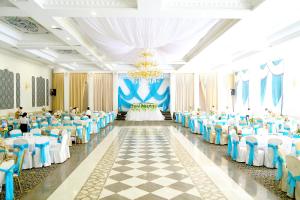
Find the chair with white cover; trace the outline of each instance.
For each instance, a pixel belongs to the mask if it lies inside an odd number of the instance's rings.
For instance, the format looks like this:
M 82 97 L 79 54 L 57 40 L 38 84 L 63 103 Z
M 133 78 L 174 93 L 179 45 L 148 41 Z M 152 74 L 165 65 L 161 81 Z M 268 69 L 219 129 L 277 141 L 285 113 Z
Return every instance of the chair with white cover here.
M 22 131 L 19 129 L 13 129 L 15 130 L 11 130 L 10 133 L 10 137 L 18 137 L 23 136 Z
M 219 125 L 215 125 L 215 131 L 216 135 L 215 144 L 217 144 L 224 145 L 228 143 L 228 136 L 227 131 L 223 126 Z
M 286 157 L 286 161 L 288 173 L 287 184 L 288 186 L 287 195 L 292 198 L 296 197 L 296 200 L 300 200 L 300 161 L 297 157 L 289 155 Z
M 286 164 L 286 156 L 287 156 L 286 152 L 282 146 L 280 146 L 278 147 L 277 170 L 275 180 L 279 181 L 279 184 L 282 191 L 287 192 L 287 178 L 288 174 Z
M 40 138 L 35 141 L 35 146 L 33 154 L 33 167 L 36 168 L 42 167 L 45 166 L 49 166 L 51 165 L 50 148 L 50 141 L 45 139 L 46 138 Z
M 37 128 L 33 128 L 35 129 L 31 129 L 30 132 L 30 134 L 31 132 L 33 136 L 41 136 L 42 134 L 41 133 L 41 129 Z
M 246 160 L 246 158 L 247 148 L 241 145 L 240 144 L 239 138 L 237 134 L 236 133 L 232 133 L 231 136 L 232 146 L 232 150 L 231 154 L 232 160 L 235 160 L 237 162 L 245 162 Z
M 52 163 L 63 163 L 67 158 L 68 160 L 69 156 L 67 152 L 69 150 L 68 139 L 68 135 L 66 130 L 65 129 L 62 133 L 62 138 L 60 143 L 56 143 L 56 144 L 50 147 L 51 164 Z
M 15 141 L 14 139 L 13 147 L 19 149 L 21 153 L 24 153 L 24 157 L 22 167 L 22 169 L 31 169 L 32 167 L 32 153 L 29 148 L 28 141 L 24 139 L 16 139 Z
M 57 138 L 59 137 L 59 129 L 51 129 L 50 132 L 49 136 Z
M 268 145 L 266 149 L 265 148 L 264 162 L 264 166 L 266 166 L 268 168 L 275 168 L 278 160 L 278 150 L 279 146 L 283 143 L 281 138 L 271 138 L 269 139 L 268 140 Z
M 252 166 L 250 165 L 259 166 L 263 166 L 264 162 L 264 150 L 259 148 L 258 147 L 258 143 L 257 139 L 253 136 L 247 136 L 246 139 L 247 154 L 246 159 L 246 164 Z

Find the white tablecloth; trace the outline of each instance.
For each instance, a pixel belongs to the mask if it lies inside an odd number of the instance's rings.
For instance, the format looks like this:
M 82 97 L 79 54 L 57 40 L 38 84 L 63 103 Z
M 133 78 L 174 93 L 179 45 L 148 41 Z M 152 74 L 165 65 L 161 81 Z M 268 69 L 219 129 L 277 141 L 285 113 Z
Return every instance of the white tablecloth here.
M 35 144 L 42 144 L 48 142 L 50 142 L 50 146 L 55 145 L 57 142 L 57 138 L 52 137 L 48 136 L 21 136 L 23 137 L 9 138 L 5 139 L 4 141 L 6 145 L 12 147 L 16 139 L 25 139 L 28 143 L 29 147 L 29 151 L 32 152 L 34 150 L 35 146 Z
M 127 112 L 126 119 L 128 121 L 160 121 L 164 120 L 164 117 L 159 109 L 157 108 L 158 109 L 151 111 L 153 110 L 143 111 L 136 111 L 130 110 Z

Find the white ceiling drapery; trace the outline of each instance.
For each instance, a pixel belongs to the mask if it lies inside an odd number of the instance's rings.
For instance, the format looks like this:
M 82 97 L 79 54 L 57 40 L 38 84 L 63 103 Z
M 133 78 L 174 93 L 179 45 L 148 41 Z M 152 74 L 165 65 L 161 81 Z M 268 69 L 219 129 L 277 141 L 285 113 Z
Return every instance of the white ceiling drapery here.
M 181 60 L 190 49 L 194 47 L 197 43 L 209 30 L 217 21 L 216 19 L 193 19 L 189 18 L 185 19 L 181 18 L 133 18 L 77 18 L 76 21 L 79 25 L 79 29 L 89 36 L 106 58 L 111 61 L 121 61 L 127 63 L 133 63 L 141 49 L 154 49 L 157 53 L 161 62 L 168 62 Z

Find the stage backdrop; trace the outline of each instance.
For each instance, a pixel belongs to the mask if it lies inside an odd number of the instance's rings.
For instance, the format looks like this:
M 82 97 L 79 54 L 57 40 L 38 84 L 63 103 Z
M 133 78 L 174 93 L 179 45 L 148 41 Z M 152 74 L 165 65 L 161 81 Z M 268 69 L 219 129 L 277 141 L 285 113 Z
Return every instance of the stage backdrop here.
M 159 108 L 163 111 L 169 110 L 170 98 L 170 78 L 169 74 L 165 74 L 164 78 L 160 79 L 153 83 L 149 83 L 149 82 L 145 80 L 137 81 L 131 79 L 126 76 L 126 74 L 119 74 L 118 83 L 118 107 L 119 111 L 126 111 L 130 109 L 132 103 L 157 103 Z

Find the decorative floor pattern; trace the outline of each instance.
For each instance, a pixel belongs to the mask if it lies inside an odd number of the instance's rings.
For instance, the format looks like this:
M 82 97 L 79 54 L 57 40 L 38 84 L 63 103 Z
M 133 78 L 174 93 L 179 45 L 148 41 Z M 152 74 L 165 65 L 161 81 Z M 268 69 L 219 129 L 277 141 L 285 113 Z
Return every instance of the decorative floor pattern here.
M 154 127 L 148 128 L 143 127 L 139 128 L 122 128 L 127 130 L 123 143 L 119 140 L 113 144 L 103 157 L 78 195 L 76 199 L 127 200 L 135 199 L 140 200 L 164 200 L 168 199 L 175 200 L 181 200 L 185 199 L 189 200 L 212 199 L 226 199 L 215 185 L 183 148 L 175 139 L 169 141 L 170 131 L 165 127 Z

